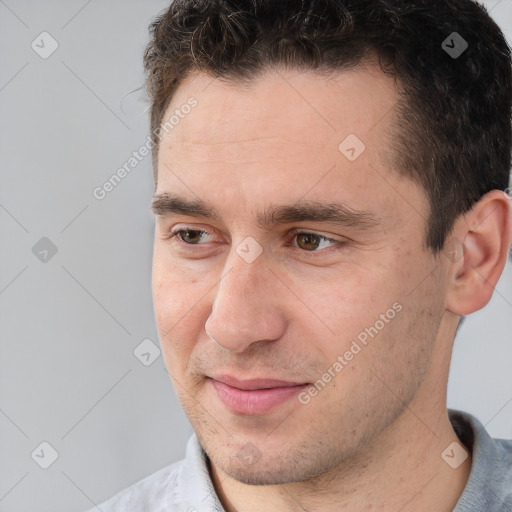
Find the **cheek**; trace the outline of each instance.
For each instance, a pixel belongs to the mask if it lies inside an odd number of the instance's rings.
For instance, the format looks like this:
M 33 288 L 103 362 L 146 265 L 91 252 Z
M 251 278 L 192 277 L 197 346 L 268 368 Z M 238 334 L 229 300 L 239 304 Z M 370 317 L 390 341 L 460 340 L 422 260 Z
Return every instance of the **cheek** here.
M 321 353 L 321 358 L 331 367 L 340 355 L 342 358 L 343 378 L 349 381 L 365 378 L 360 372 L 371 367 L 379 374 L 402 373 L 404 365 L 408 368 L 417 367 L 423 348 L 419 339 L 410 339 L 419 337 L 418 319 L 408 320 L 416 316 L 418 305 L 413 297 L 408 297 L 403 291 L 409 278 L 407 273 L 389 265 L 387 272 L 371 272 L 371 269 L 359 267 L 352 268 L 351 272 L 332 279 L 327 286 L 322 287 L 323 293 L 307 294 L 305 287 L 301 291 L 301 299 L 312 308 L 329 330 L 328 336 L 319 340 L 319 345 L 310 348 Z
M 426 377 L 432 360 L 438 330 L 443 312 L 443 308 L 439 290 L 440 284 L 434 276 L 427 278 L 420 271 L 415 274 L 411 272 L 408 279 L 404 278 L 401 282 L 404 286 L 397 288 L 389 295 L 390 299 L 400 306 L 400 311 L 369 344 L 367 351 L 371 359 L 370 366 L 391 395 L 395 394 L 404 402 L 408 402 Z
M 384 280 L 373 275 L 364 269 L 359 272 L 353 269 L 350 273 L 342 273 L 332 276 L 316 288 L 320 290 L 312 294 L 310 288 L 303 287 L 299 293 L 303 301 L 316 315 L 329 329 L 330 333 L 339 342 L 331 344 L 332 350 L 340 350 L 353 339 L 366 328 L 370 327 L 379 319 L 379 315 L 391 308 L 394 301 L 393 294 L 389 292 L 389 287 L 383 284 Z
M 206 292 L 204 280 L 201 280 L 201 272 L 195 267 L 189 268 L 179 263 L 176 259 L 170 258 L 165 246 L 157 244 L 154 251 L 152 277 L 153 299 L 158 325 L 168 328 L 185 316 L 199 302 Z
M 153 300 L 156 322 L 161 344 L 169 367 L 170 363 L 174 367 L 180 363 L 186 364 L 187 356 L 201 335 L 207 316 L 208 286 L 198 277 L 192 277 L 175 266 L 173 267 L 165 263 L 155 254 L 153 269 Z

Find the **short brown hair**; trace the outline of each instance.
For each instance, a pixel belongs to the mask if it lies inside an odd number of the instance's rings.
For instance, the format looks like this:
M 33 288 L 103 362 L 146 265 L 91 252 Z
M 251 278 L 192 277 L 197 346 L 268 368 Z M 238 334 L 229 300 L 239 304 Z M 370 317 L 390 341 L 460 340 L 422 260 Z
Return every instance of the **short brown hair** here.
M 274 67 L 330 72 L 355 66 L 371 53 L 378 55 L 383 71 L 396 77 L 403 93 L 396 109 L 396 120 L 389 136 L 395 169 L 421 185 L 428 195 L 430 207 L 425 244 L 436 253 L 442 249 L 455 220 L 491 189 L 505 190 L 509 186 L 512 136 L 511 129 L 512 79 L 510 49 L 501 31 L 482 6 L 470 0 L 174 0 L 168 9 L 156 18 L 150 27 L 151 38 L 144 55 L 148 91 L 151 101 L 151 129 L 153 144 L 153 162 L 156 181 L 159 135 L 163 116 L 176 90 L 186 77 L 197 71 L 235 83 L 249 82 L 262 71 Z M 467 49 L 458 57 L 442 48 L 444 40 L 448 48 L 455 46 L 455 39 L 462 48 L 467 42 Z

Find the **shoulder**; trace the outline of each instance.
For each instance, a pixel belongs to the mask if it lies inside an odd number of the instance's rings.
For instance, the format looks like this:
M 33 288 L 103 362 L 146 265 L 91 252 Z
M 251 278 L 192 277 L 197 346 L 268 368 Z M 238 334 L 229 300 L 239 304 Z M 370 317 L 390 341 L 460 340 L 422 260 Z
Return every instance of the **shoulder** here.
M 193 434 L 187 443 L 185 459 L 166 466 L 131 486 L 121 491 L 105 502 L 87 511 L 87 512 L 195 512 L 201 511 L 216 512 L 222 512 L 223 509 L 216 494 L 209 474 L 208 459 L 195 434 Z
M 459 438 L 472 455 L 472 467 L 466 487 L 459 500 L 455 512 L 466 512 L 480 511 L 499 512 L 512 510 L 512 440 L 500 439 L 493 439 L 487 432 L 484 426 L 472 415 L 458 411 L 450 411 L 450 418 L 453 427 Z
M 512 502 L 512 440 L 498 439 L 494 440 L 496 447 L 496 456 L 498 465 L 502 468 L 503 476 L 504 481 L 508 484 L 507 487 L 509 492 L 509 496 Z
M 96 512 L 100 510 L 104 512 L 168 512 L 181 511 L 181 507 L 178 505 L 180 501 L 176 495 L 179 489 L 179 485 L 184 465 L 186 461 L 183 460 L 167 466 L 146 477 L 133 485 L 121 491 L 105 502 L 91 509 L 86 512 Z
M 489 465 L 485 474 L 482 478 L 485 483 L 483 493 L 488 495 L 488 501 L 496 501 L 496 510 L 500 512 L 508 512 L 512 510 L 512 440 L 498 439 L 493 439 L 494 451 L 489 450 L 493 455 L 489 459 Z

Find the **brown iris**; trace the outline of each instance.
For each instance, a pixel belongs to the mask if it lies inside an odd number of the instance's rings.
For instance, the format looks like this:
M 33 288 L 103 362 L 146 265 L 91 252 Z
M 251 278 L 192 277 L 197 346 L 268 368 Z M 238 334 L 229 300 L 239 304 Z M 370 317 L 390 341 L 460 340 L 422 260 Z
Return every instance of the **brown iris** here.
M 202 231 L 198 230 L 193 230 L 183 229 L 185 230 L 180 230 L 179 236 L 184 242 L 192 244 L 195 244 L 199 242 L 203 233 Z
M 296 236 L 297 240 L 297 245 L 301 248 L 309 251 L 314 250 L 318 248 L 320 243 L 321 237 L 317 235 L 310 233 L 300 233 Z

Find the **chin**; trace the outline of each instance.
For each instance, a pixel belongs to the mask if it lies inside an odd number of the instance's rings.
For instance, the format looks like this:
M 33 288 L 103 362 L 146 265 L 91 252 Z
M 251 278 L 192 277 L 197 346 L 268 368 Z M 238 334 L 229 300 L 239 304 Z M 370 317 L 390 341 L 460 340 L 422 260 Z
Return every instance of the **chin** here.
M 280 485 L 300 482 L 311 479 L 333 468 L 340 461 L 334 460 L 333 454 L 324 453 L 320 450 L 316 450 L 311 446 L 303 446 L 302 450 L 296 447 L 284 446 L 263 448 L 261 453 L 251 442 L 247 442 L 242 448 L 232 446 L 228 444 L 218 444 L 208 447 L 203 445 L 215 467 L 230 477 L 244 484 L 256 486 L 267 485 Z
M 235 464 L 228 464 L 228 467 L 219 466 L 228 476 L 244 484 L 253 486 L 276 485 L 289 484 L 306 480 L 310 477 L 304 474 L 293 474 L 287 466 L 287 462 L 282 460 L 277 467 L 268 464 L 262 459 L 260 464 L 256 463 L 251 467 Z M 305 470 L 301 468 L 301 473 Z

